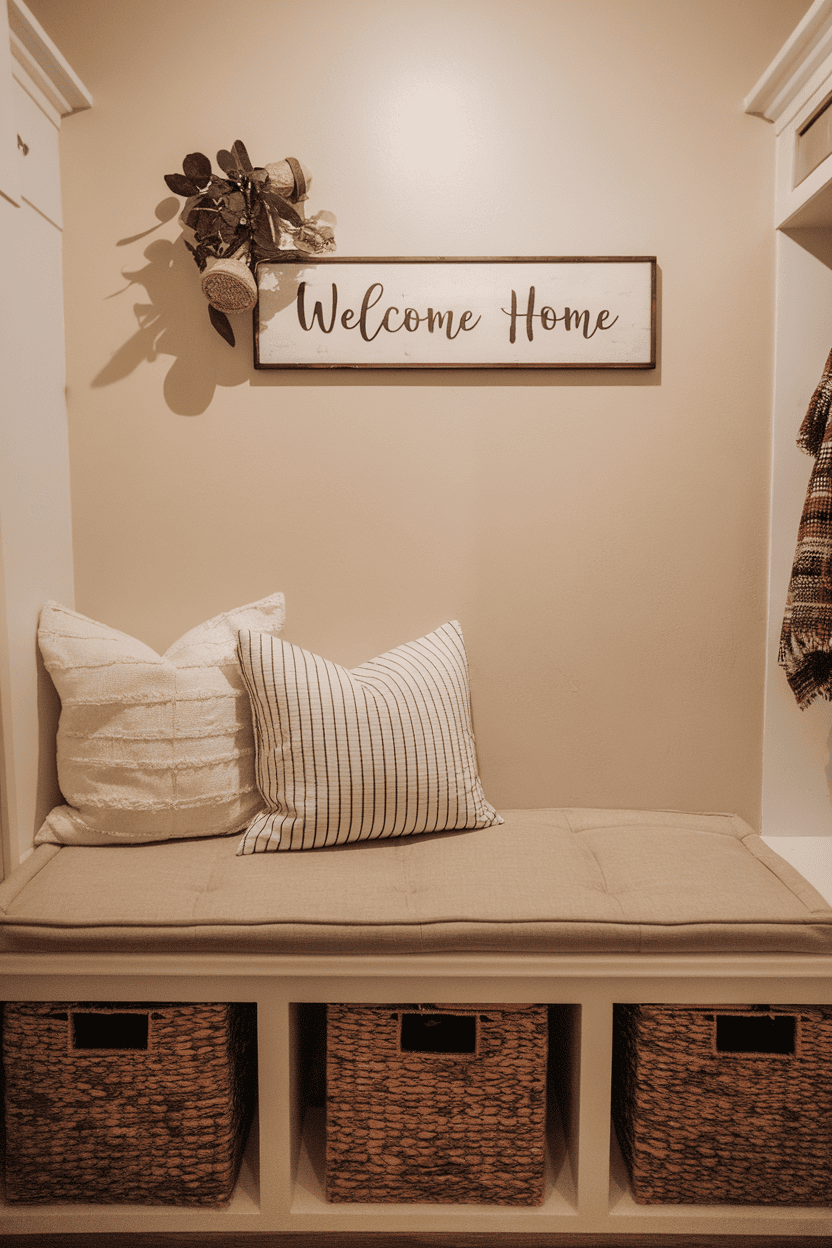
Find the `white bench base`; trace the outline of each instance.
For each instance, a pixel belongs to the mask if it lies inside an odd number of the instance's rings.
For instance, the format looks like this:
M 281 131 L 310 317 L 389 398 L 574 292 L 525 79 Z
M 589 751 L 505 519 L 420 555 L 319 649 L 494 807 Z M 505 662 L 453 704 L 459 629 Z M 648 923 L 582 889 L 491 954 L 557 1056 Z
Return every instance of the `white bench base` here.
M 832 1003 L 832 956 L 765 955 L 663 956 L 533 956 L 489 955 L 404 957 L 151 956 L 63 955 L 6 955 L 0 959 L 2 998 L 9 1000 L 240 1000 L 258 1003 L 259 1109 L 233 1199 L 225 1211 L 100 1205 L 0 1206 L 0 1234 L 175 1232 L 400 1232 L 760 1235 L 829 1237 L 832 1214 L 829 1209 L 751 1206 L 639 1206 L 632 1198 L 610 1122 L 612 1011 L 614 1002 Z M 305 1056 L 299 1045 L 299 1003 L 341 1001 L 504 1001 L 561 1003 L 570 1049 L 562 1117 L 550 1131 L 546 1195 L 542 1206 L 527 1209 L 464 1205 L 328 1205 L 323 1195 L 322 1112 L 303 1105 L 300 1077 Z

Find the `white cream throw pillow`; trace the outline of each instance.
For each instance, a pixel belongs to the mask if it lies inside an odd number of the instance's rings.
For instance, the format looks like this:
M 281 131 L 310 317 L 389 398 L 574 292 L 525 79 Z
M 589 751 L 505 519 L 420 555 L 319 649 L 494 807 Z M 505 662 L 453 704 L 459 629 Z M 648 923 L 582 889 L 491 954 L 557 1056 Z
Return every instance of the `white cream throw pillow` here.
M 53 809 L 37 835 L 37 842 L 90 845 L 228 835 L 239 831 L 263 804 L 255 783 L 253 734 L 248 699 L 235 654 L 240 627 L 279 632 L 284 622 L 284 597 L 280 593 L 216 617 L 187 632 L 161 656 L 141 642 L 51 601 L 42 610 L 38 638 L 44 662 L 62 701 L 57 743 L 58 779 L 66 805 Z
M 238 847 L 238 854 L 313 848 L 444 830 L 480 828 L 504 822 L 484 797 L 478 774 L 471 718 L 467 663 L 461 627 L 455 620 L 422 638 L 396 648 L 350 671 L 277 638 L 247 630 L 240 631 L 238 653 L 253 712 L 257 760 L 257 781 L 268 811 L 253 817 Z

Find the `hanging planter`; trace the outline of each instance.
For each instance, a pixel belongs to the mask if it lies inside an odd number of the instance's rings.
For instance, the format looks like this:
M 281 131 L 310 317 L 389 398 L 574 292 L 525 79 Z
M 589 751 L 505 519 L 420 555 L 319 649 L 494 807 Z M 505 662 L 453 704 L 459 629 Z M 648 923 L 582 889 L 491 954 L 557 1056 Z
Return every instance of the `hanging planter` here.
M 179 219 L 192 236 L 192 241 L 184 240 L 202 275 L 202 289 L 208 301 L 210 322 L 232 347 L 236 341 L 228 315 L 252 310 L 257 301 L 257 288 L 254 272 L 257 262 L 334 251 L 333 216 L 323 212 L 307 220 L 295 206 L 306 201 L 309 176 L 294 156 L 254 168 L 242 141 L 237 140 L 230 151 L 220 150 L 216 157 L 221 173 L 214 172 L 209 158 L 200 152 L 187 155 L 183 162 L 183 174 L 165 174 L 165 181 L 170 190 L 187 199 Z
M 210 305 L 215 309 L 224 313 L 238 313 L 251 310 L 257 302 L 257 284 L 248 262 L 248 248 L 244 248 L 233 257 L 224 259 L 211 258 L 207 261 L 201 282 L 202 290 Z

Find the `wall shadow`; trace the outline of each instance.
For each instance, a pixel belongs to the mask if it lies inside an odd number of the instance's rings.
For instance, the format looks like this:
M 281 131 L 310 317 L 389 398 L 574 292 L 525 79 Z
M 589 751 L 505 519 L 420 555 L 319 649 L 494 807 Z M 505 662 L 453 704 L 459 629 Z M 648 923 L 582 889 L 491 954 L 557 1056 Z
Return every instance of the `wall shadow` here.
M 786 228 L 782 232 L 817 259 L 828 268 L 832 270 L 832 231 L 824 228 Z
M 37 674 L 37 709 L 38 743 L 35 817 L 33 834 L 36 834 L 49 813 L 55 806 L 62 804 L 64 800 L 59 787 L 57 765 L 57 733 L 61 706 L 59 697 L 51 677 L 45 667 L 39 647 L 35 641 L 35 658 Z
M 233 349 L 215 332 L 208 318 L 208 306 L 201 292 L 197 268 L 181 237 L 174 241 L 159 239 L 150 243 L 143 252 L 146 263 L 138 269 L 122 271 L 128 285 L 107 298 L 118 299 L 141 288 L 145 296 L 132 305 L 138 328 L 93 379 L 92 388 L 106 387 L 122 381 L 144 362 L 153 363 L 165 355 L 173 359 L 164 381 L 165 402 L 176 415 L 192 416 L 202 414 L 211 403 L 217 386 L 238 386 L 248 380 L 253 364 L 251 318 L 246 315 L 233 317 L 237 346 Z M 145 236 L 141 234 L 122 241 L 125 245 Z

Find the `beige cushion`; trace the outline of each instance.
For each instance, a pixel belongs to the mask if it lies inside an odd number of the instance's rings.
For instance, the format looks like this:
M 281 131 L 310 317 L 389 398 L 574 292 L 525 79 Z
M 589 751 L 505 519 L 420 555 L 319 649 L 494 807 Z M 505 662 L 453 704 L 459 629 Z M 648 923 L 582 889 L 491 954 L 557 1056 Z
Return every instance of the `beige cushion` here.
M 38 834 L 37 841 L 85 845 L 234 834 L 263 806 L 254 779 L 254 745 L 248 700 L 236 659 L 237 630 L 246 627 L 278 632 L 284 623 L 284 598 L 279 593 L 216 617 L 187 632 L 161 656 L 140 641 L 53 602 L 42 610 L 38 638 L 42 656 L 62 701 L 56 752 L 59 782 L 66 804 L 52 811 Z
M 461 627 L 455 620 L 425 636 L 384 653 L 351 671 L 277 638 L 241 629 L 238 651 L 255 723 L 258 784 L 267 810 L 252 819 L 238 848 L 241 854 L 314 848 L 454 829 L 482 828 L 502 821 L 484 795 L 479 778 L 471 717 L 467 661 Z
M 505 824 L 479 830 L 356 844 L 305 853 L 239 857 L 233 840 L 206 840 L 102 849 L 43 846 L 0 887 L 0 949 L 26 951 L 328 953 L 332 954 L 431 953 L 832 953 L 832 909 L 808 883 L 735 816 L 569 809 L 504 811 Z

